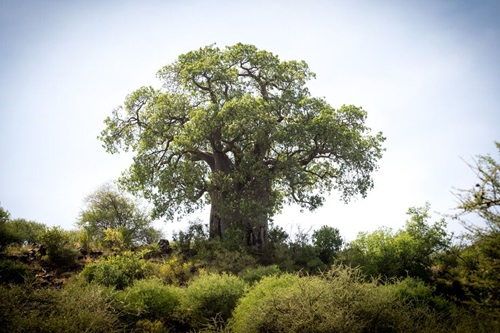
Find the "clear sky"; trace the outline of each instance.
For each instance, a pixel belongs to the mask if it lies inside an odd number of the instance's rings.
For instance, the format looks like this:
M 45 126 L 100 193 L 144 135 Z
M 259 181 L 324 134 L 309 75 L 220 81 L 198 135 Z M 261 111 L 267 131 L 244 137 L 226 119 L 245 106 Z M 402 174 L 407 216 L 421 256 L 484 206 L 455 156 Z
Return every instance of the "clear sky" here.
M 451 189 L 471 187 L 476 179 L 465 163 L 478 154 L 495 154 L 493 142 L 500 139 L 500 1 L 417 0 L 413 1 L 165 1 L 29 1 L 3 0 L 0 4 L 0 202 L 14 217 L 21 217 L 68 229 L 73 228 L 85 196 L 107 181 L 117 179 L 130 162 L 130 155 L 108 155 L 96 138 L 104 127 L 103 121 L 124 99 L 127 94 L 144 85 L 160 86 L 155 76 L 157 70 L 175 60 L 178 55 L 215 42 L 221 48 L 241 41 L 278 54 L 282 60 L 305 60 L 318 77 L 310 85 L 311 95 L 324 97 L 335 107 L 345 104 L 354 104 L 367 110 L 369 127 L 385 134 L 387 150 L 374 177 L 375 187 L 368 196 L 345 205 L 333 193 L 322 208 L 313 213 L 301 213 L 294 207 L 287 208 L 274 220 L 287 229 L 299 224 L 305 229 L 329 225 L 339 228 L 343 236 L 353 240 L 358 231 L 371 231 L 383 225 L 398 228 L 405 223 L 407 208 L 430 202 L 432 211 L 448 214 L 457 205 Z M 168 233 L 185 227 L 185 223 L 161 223 Z M 457 222 L 450 221 L 450 229 L 458 230 Z

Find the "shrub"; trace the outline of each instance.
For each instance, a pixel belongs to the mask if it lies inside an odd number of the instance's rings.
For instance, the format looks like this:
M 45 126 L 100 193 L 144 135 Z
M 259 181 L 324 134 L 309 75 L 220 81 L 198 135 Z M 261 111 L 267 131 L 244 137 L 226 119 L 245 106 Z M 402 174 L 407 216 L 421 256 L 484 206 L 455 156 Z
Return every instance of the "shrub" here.
M 202 224 L 201 220 L 197 219 L 189 222 L 189 225 L 186 231 L 180 231 L 174 234 L 173 237 L 176 247 L 183 255 L 187 256 L 191 256 L 196 254 L 205 247 L 208 240 L 208 230 L 207 226 Z
M 245 291 L 246 283 L 239 278 L 231 275 L 225 274 L 220 275 L 216 274 L 209 274 L 200 276 L 194 279 L 187 288 L 185 295 L 182 301 L 180 310 L 184 315 L 187 322 L 194 328 L 198 328 L 209 323 L 216 318 L 224 322 L 228 320 L 239 299 L 241 298 Z
M 104 230 L 103 229 L 104 237 L 102 240 L 102 246 L 107 249 L 114 251 L 123 251 L 131 248 L 132 244 L 131 238 L 127 236 L 127 230 L 123 228 L 117 229 L 108 228 Z
M 0 304 L 0 332 L 23 333 L 68 332 L 72 333 L 83 332 L 118 332 L 124 331 L 112 306 L 111 298 L 101 287 L 94 285 L 85 285 L 71 286 L 60 289 L 38 289 L 28 285 L 18 285 L 10 287 L 0 286 L 0 296 L 2 300 Z
M 248 267 L 255 266 L 257 263 L 256 258 L 242 249 L 238 250 L 228 250 L 225 245 L 218 241 L 210 241 L 205 244 L 206 246 L 199 251 L 196 258 L 199 262 L 203 263 L 207 270 L 211 270 L 219 272 L 224 272 L 233 274 L 237 274 Z
M 194 277 L 194 273 L 196 269 L 193 263 L 189 261 L 183 262 L 178 256 L 174 256 L 167 260 L 159 266 L 157 276 L 161 279 L 166 283 L 179 286 L 184 285 L 190 280 Z
M 44 224 L 33 221 L 29 221 L 24 219 L 14 219 L 6 222 L 6 227 L 9 232 L 12 236 L 12 241 L 21 244 L 28 243 L 32 243 L 39 242 L 41 234 L 46 230 L 46 226 Z
M 44 231 L 40 236 L 40 239 L 46 249 L 46 255 L 43 259 L 51 263 L 58 265 L 73 265 L 75 262 L 78 254 L 74 244 L 70 241 L 70 237 L 69 233 L 63 230 L 58 227 L 54 227 Z
M 116 332 L 122 330 L 119 319 L 113 306 L 113 299 L 111 296 L 111 292 L 98 285 L 92 285 L 70 284 L 61 290 L 58 298 L 57 311 L 54 313 L 51 321 L 53 326 L 58 328 L 53 331 L 60 332 Z
M 326 264 L 331 264 L 337 252 L 342 248 L 343 240 L 338 229 L 324 225 L 320 229 L 313 232 L 312 239 L 314 246 L 319 253 L 319 258 Z
M 239 274 L 240 278 L 249 284 L 253 284 L 261 280 L 263 277 L 275 275 L 280 275 L 281 271 L 277 265 L 271 265 L 267 266 L 260 266 L 253 268 L 248 268 Z
M 97 262 L 86 265 L 80 275 L 88 282 L 94 282 L 106 286 L 112 287 L 120 290 L 132 284 L 134 280 L 140 279 L 145 277 L 152 272 L 152 264 L 141 258 L 141 255 L 130 252 L 124 252 L 123 254 L 109 257 Z
M 31 271 L 28 266 L 22 263 L 15 261 L 6 259 L 4 260 L 0 260 L 0 284 L 6 284 L 10 283 L 19 284 L 24 282 L 34 275 Z
M 263 331 L 267 328 L 270 333 L 276 326 L 267 326 L 278 318 L 279 313 L 273 309 L 272 301 L 287 292 L 289 287 L 297 283 L 300 278 L 296 275 L 288 274 L 284 274 L 280 276 L 271 276 L 265 277 L 248 292 L 240 301 L 238 305 L 235 309 L 230 324 L 231 328 L 236 332 L 256 332 Z
M 152 321 L 148 319 L 141 319 L 136 323 L 134 332 L 139 333 L 167 333 L 169 332 L 164 326 L 162 322 L 158 321 Z
M 327 267 L 319 257 L 319 251 L 313 246 L 309 244 L 295 242 L 295 243 L 290 244 L 290 255 L 293 262 L 293 268 L 295 271 L 302 270 L 311 273 L 317 273 L 318 271 L 326 269 Z
M 247 253 L 242 250 L 238 251 L 230 251 L 223 248 L 215 252 L 213 260 L 208 262 L 208 266 L 220 272 L 224 272 L 232 274 L 236 274 L 248 267 L 257 265 L 256 259 L 251 255 Z
M 128 287 L 124 290 L 116 293 L 115 298 L 120 301 L 121 310 L 136 318 L 145 319 L 166 323 L 171 322 L 176 320 L 176 313 L 184 290 L 179 287 L 168 285 L 164 285 L 160 279 L 156 278 L 135 281 L 133 286 Z
M 363 282 L 361 273 L 357 270 L 341 267 L 336 267 L 322 276 L 312 276 L 300 277 L 288 274 L 277 276 L 265 277 L 243 297 L 234 312 L 230 325 L 234 332 L 325 332 L 430 332 L 443 331 L 444 327 L 438 324 L 437 316 L 426 307 L 410 307 L 399 299 L 397 293 L 374 282 Z

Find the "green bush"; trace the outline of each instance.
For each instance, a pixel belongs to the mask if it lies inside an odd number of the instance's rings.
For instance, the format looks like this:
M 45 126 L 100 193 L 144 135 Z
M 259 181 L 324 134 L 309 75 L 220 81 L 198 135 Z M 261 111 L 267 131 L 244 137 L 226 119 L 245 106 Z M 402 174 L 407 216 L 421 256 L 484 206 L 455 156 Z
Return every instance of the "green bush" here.
M 26 243 L 30 244 L 40 242 L 40 237 L 47 228 L 44 224 L 33 221 L 29 221 L 24 219 L 15 219 L 7 222 L 6 227 L 9 231 L 13 238 L 13 241 L 20 244 Z
M 245 282 L 235 276 L 224 274 L 220 275 L 216 274 L 209 274 L 197 277 L 192 281 L 186 289 L 185 296 L 182 301 L 180 310 L 183 314 L 186 321 L 194 328 L 198 328 L 206 325 L 214 319 L 220 320 L 225 322 L 229 319 L 233 310 L 236 306 L 239 299 L 243 296 L 246 286 Z
M 248 267 L 254 267 L 257 263 L 256 258 L 243 249 L 235 250 L 230 250 L 226 248 L 224 244 L 219 241 L 213 240 L 205 242 L 203 247 L 200 246 L 194 259 L 203 264 L 208 271 L 224 272 L 233 274 L 237 274 Z
M 53 227 L 46 230 L 40 235 L 40 240 L 46 248 L 46 255 L 43 259 L 51 263 L 62 266 L 74 264 L 78 255 L 75 245 L 70 238 L 70 233 L 61 229 L 58 227 Z
M 0 332 L 25 333 L 66 332 L 70 333 L 85 332 L 122 332 L 123 328 L 112 306 L 112 301 L 108 293 L 98 286 L 94 285 L 87 285 L 69 286 L 62 289 L 35 288 L 29 285 L 18 285 L 10 287 L 0 286 L 0 325 Z
M 240 272 L 239 277 L 249 284 L 253 284 L 259 281 L 266 276 L 278 275 L 282 272 L 277 265 L 270 265 L 268 266 L 259 266 L 254 268 L 252 267 Z
M 141 255 L 130 252 L 125 252 L 120 255 L 112 256 L 101 260 L 97 262 L 86 265 L 80 275 L 88 282 L 94 282 L 106 286 L 115 288 L 120 290 L 132 284 L 134 280 L 141 279 L 149 275 L 152 271 L 152 264 L 141 258 Z
M 235 333 L 246 332 L 371 332 L 439 332 L 446 330 L 443 325 L 438 324 L 438 316 L 425 306 L 409 306 L 402 302 L 394 290 L 373 282 L 364 282 L 360 271 L 348 268 L 336 267 L 322 276 L 310 276 L 302 277 L 286 274 L 279 276 L 265 277 L 241 299 L 233 315 L 230 325 Z
M 44 224 L 32 221 L 28 221 L 24 219 L 10 219 L 10 213 L 0 206 L 0 248 L 8 245 L 12 243 L 18 243 L 18 244 L 39 242 L 41 233 L 47 228 Z
M 313 232 L 312 239 L 314 246 L 317 250 L 319 254 L 319 258 L 326 264 L 331 264 L 336 255 L 340 250 L 343 244 L 343 240 L 338 229 L 324 225 L 320 229 Z
M 139 333 L 169 333 L 168 329 L 166 329 L 161 321 L 152 321 L 148 319 L 141 319 L 136 323 L 135 328 L 132 332 Z
M 387 288 L 392 288 L 397 295 L 404 303 L 415 306 L 428 306 L 431 308 L 436 310 L 442 314 L 449 314 L 453 306 L 450 302 L 439 296 L 434 295 L 434 288 L 427 284 L 419 280 L 412 278 L 406 278 L 406 279 L 398 281 L 392 285 L 387 286 Z
M 176 285 L 178 286 L 185 285 L 193 278 L 195 273 L 197 273 L 197 268 L 193 262 L 189 261 L 184 261 L 178 256 L 174 255 L 156 267 L 157 268 L 155 274 L 157 276 L 163 281 L 168 284 Z
M 3 259 L 5 260 L 0 260 L 0 284 L 6 284 L 11 283 L 18 284 L 23 283 L 33 277 L 33 275 L 31 271 L 27 265 L 13 260 Z
M 284 274 L 280 276 L 271 276 L 265 277 L 250 290 L 240 301 L 233 313 L 233 316 L 230 322 L 230 327 L 236 332 L 258 332 L 267 330 L 271 333 L 276 326 L 266 326 L 277 320 L 280 313 L 273 309 L 273 300 L 278 298 L 282 295 L 286 294 L 290 286 L 297 284 L 300 278 L 296 275 L 288 274 Z
M 177 315 L 176 315 L 184 290 L 179 287 L 164 284 L 160 279 L 156 278 L 135 281 L 133 285 L 128 287 L 124 290 L 116 293 L 115 298 L 119 301 L 121 310 L 126 313 L 136 318 L 143 319 L 147 319 L 164 323 L 176 321 Z

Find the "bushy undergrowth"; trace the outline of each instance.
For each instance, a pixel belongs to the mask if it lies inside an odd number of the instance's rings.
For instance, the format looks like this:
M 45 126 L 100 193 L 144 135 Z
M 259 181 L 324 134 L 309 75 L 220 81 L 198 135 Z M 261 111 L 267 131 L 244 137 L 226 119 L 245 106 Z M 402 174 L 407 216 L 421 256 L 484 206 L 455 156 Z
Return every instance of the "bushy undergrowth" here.
M 114 293 L 114 297 L 121 312 L 125 314 L 127 321 L 132 323 L 141 321 L 140 326 L 159 326 L 151 323 L 161 323 L 162 326 L 171 327 L 179 326 L 179 316 L 178 309 L 182 298 L 184 294 L 184 289 L 176 286 L 166 285 L 158 278 L 152 278 L 150 279 L 138 280 L 133 285 L 128 287 L 125 290 Z
M 38 242 L 40 241 L 40 235 L 48 228 L 43 224 L 38 222 L 25 220 L 26 219 L 13 219 L 6 222 L 4 228 L 5 228 L 5 232 L 9 237 L 9 243 L 27 244 Z
M 123 254 L 109 257 L 101 260 L 95 263 L 87 264 L 81 274 L 81 276 L 88 282 L 94 282 L 106 286 L 115 288 L 119 290 L 131 285 L 136 280 L 144 278 L 151 274 L 153 270 L 153 264 L 143 259 L 140 253 L 124 252 Z
M 110 297 L 101 287 L 94 285 L 88 285 L 68 286 L 62 290 L 45 288 L 39 289 L 29 285 L 18 285 L 14 286 L 0 286 L 0 325 L 0 332 L 20 333 L 71 332 L 121 332 L 123 328 L 115 311 Z
M 263 277 L 281 274 L 281 271 L 277 265 L 270 265 L 268 266 L 261 266 L 248 268 L 243 271 L 239 273 L 239 277 L 249 284 L 253 284 L 261 280 Z
M 224 322 L 230 318 L 233 310 L 244 293 L 247 284 L 238 277 L 226 274 L 209 274 L 200 276 L 194 279 L 185 290 L 185 295 L 182 301 L 180 310 L 184 317 L 184 320 L 194 328 L 199 328 L 211 322 L 216 318 Z
M 58 227 L 54 227 L 44 231 L 40 236 L 40 240 L 46 248 L 46 254 L 44 259 L 53 264 L 60 266 L 70 266 L 75 263 L 78 254 L 74 243 L 72 242 L 70 233 L 61 229 Z
M 198 269 L 195 264 L 191 261 L 185 261 L 181 260 L 178 256 L 172 256 L 156 267 L 156 275 L 162 280 L 166 283 L 179 286 L 187 284 L 195 275 Z
M 11 283 L 18 284 L 24 283 L 26 280 L 30 280 L 33 276 L 32 272 L 27 265 L 13 260 L 4 259 L 0 261 L 0 284 L 7 284 Z
M 424 332 L 437 332 L 446 331 L 445 327 L 438 322 L 439 316 L 428 307 L 406 304 L 395 288 L 391 289 L 373 282 L 364 282 L 359 271 L 348 268 L 337 268 L 321 276 L 310 276 L 300 277 L 288 274 L 265 277 L 242 298 L 234 313 L 230 326 L 236 333 L 271 332 Z

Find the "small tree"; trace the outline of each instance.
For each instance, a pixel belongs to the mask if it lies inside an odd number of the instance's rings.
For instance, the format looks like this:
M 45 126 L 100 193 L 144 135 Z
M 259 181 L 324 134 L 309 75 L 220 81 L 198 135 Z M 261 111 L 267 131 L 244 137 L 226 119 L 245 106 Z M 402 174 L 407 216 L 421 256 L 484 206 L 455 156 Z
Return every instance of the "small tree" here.
M 110 184 L 105 184 L 92 194 L 87 197 L 85 201 L 86 205 L 80 214 L 77 224 L 87 232 L 91 240 L 101 242 L 106 238 L 106 230 L 113 230 L 120 233 L 123 241 L 123 246 L 129 247 L 133 244 L 151 243 L 157 240 L 160 236 L 160 232 L 151 227 L 152 221 L 147 212 L 139 207 L 136 203 Z
M 442 219 L 432 224 L 428 223 L 430 205 L 426 203 L 425 207 L 411 207 L 407 213 L 410 217 L 407 221 L 404 228 L 396 232 L 389 228 L 381 228 L 371 233 L 360 233 L 357 239 L 350 243 L 346 250 L 347 260 L 354 266 L 361 266 L 366 275 L 375 276 L 381 275 L 385 277 L 415 277 L 428 281 L 431 277 L 431 267 L 433 263 L 434 256 L 450 246 L 451 238 L 446 231 L 446 221 Z
M 46 230 L 40 235 L 40 239 L 42 243 L 46 249 L 46 254 L 44 259 L 51 263 L 58 265 L 66 266 L 70 266 L 74 264 L 76 260 L 78 254 L 75 245 L 71 242 L 69 233 L 65 231 L 58 227 L 53 227 Z
M 34 243 L 40 241 L 39 236 L 47 228 L 44 224 L 33 221 L 29 221 L 25 219 L 11 219 L 9 212 L 0 206 L 0 247 L 13 243 L 23 244 L 26 243 Z
M 338 229 L 325 225 L 318 230 L 314 231 L 312 237 L 313 243 L 316 248 L 319 252 L 319 256 L 322 261 L 326 264 L 331 264 L 333 259 L 337 252 L 342 248 L 343 240 Z
M 40 235 L 45 231 L 47 227 L 42 223 L 37 222 L 33 221 L 29 221 L 25 219 L 12 219 L 5 224 L 7 228 L 13 236 L 14 241 L 20 244 L 26 243 L 30 244 L 35 243 L 40 241 Z

